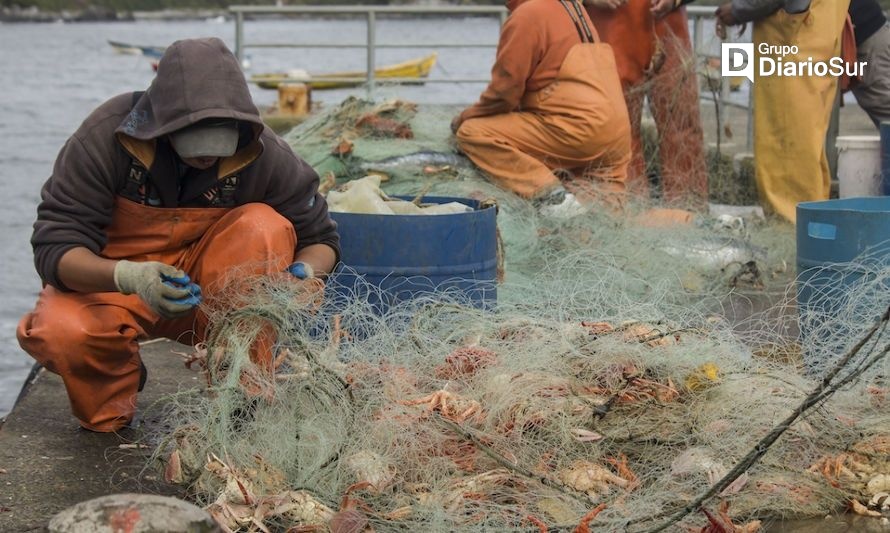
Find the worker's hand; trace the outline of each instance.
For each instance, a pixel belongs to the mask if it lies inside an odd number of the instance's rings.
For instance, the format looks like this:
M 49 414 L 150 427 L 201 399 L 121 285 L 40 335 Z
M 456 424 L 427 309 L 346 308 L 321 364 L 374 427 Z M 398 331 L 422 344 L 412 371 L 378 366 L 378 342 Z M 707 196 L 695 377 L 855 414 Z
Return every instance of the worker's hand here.
M 651 5 L 650 9 L 655 19 L 661 19 L 673 10 L 675 6 L 676 2 L 673 0 L 651 0 Z
M 295 277 L 301 280 L 305 280 L 314 278 L 314 270 L 311 265 L 307 264 L 303 262 L 296 262 L 288 266 L 286 270 Z
M 739 23 L 735 18 L 732 12 L 732 2 L 726 2 L 717 7 L 715 14 L 716 18 L 726 26 L 733 26 Z
M 582 4 L 603 9 L 613 10 L 625 4 L 628 0 L 584 0 Z
M 718 7 L 715 12 L 716 22 L 716 28 L 715 30 L 717 35 L 721 40 L 725 40 L 727 36 L 725 27 L 737 25 L 738 23 L 733 14 L 732 9 L 732 2 L 725 2 Z
M 165 319 L 172 319 L 185 314 L 201 302 L 200 286 L 190 282 L 189 278 L 182 270 L 160 262 L 136 262 L 121 260 L 114 266 L 114 282 L 119 292 L 126 295 L 137 294 L 156 312 Z
M 451 127 L 452 134 L 456 134 L 462 124 L 461 115 L 459 114 L 459 115 L 455 116 L 451 122 L 450 128 Z

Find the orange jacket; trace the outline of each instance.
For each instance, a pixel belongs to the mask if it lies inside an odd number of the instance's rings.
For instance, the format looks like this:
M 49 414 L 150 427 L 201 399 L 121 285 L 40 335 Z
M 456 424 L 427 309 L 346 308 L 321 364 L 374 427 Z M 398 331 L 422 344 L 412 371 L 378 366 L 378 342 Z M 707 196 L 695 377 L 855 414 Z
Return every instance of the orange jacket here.
M 496 60 L 492 70 L 491 81 L 476 104 L 466 109 L 461 115 L 461 122 L 470 118 L 506 113 L 517 110 L 524 94 L 544 88 L 554 80 L 570 49 L 582 41 L 569 15 L 558 0 L 511 0 L 506 3 L 511 12 L 501 31 Z M 594 27 L 585 14 L 588 25 Z

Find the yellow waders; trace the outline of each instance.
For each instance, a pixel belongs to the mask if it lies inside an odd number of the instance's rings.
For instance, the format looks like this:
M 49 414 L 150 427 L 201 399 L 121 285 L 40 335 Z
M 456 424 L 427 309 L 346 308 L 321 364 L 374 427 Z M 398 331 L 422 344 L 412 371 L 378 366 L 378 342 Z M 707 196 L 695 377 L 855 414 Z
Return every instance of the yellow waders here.
M 754 100 L 754 150 L 757 185 L 764 207 L 791 221 L 795 221 L 796 206 L 799 202 L 829 199 L 830 175 L 824 148 L 825 138 L 839 80 L 831 76 L 760 76 L 760 69 L 755 67 Z M 789 14 L 782 9 L 753 25 L 756 65 L 760 65 L 760 43 L 773 46 L 796 45 L 799 52 L 781 57 L 782 62 L 824 61 L 839 55 L 842 29 L 850 0 L 813 0 L 810 11 L 798 14 Z

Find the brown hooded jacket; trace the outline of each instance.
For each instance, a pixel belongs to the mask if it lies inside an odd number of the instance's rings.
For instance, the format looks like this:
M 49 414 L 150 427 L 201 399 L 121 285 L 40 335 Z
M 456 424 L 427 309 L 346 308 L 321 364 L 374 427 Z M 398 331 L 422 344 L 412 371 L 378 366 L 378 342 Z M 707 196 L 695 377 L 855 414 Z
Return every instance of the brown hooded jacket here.
M 254 202 L 266 203 L 293 223 L 298 239 L 298 249 L 317 242 L 333 247 L 339 258 L 339 238 L 323 197 L 317 191 L 320 179 L 309 165 L 293 153 L 291 147 L 263 125 L 237 60 L 218 38 L 178 41 L 169 47 L 159 64 L 157 75 L 147 92 L 116 95 L 93 111 L 69 139 L 58 156 L 52 174 L 43 187 L 32 239 L 36 268 L 43 281 L 65 291 L 57 272 L 59 260 L 70 249 L 83 246 L 99 255 L 108 242 L 105 230 L 111 222 L 115 199 L 119 196 L 158 208 L 173 207 L 226 208 Z M 204 172 L 183 165 L 167 141 L 168 134 L 207 118 L 233 118 L 242 125 L 238 151 Z

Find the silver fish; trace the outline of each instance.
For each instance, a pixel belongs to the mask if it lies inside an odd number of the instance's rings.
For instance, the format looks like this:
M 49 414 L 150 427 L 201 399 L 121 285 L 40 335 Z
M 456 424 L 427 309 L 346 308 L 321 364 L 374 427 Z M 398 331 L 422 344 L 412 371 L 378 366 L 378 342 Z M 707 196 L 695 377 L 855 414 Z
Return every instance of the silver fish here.
M 685 258 L 703 267 L 721 269 L 733 264 L 744 264 L 751 261 L 762 262 L 766 260 L 768 250 L 753 245 L 749 242 L 735 238 L 707 237 L 697 242 L 682 243 L 669 245 L 660 248 L 665 252 L 672 256 Z
M 414 153 L 396 156 L 377 161 L 367 161 L 360 164 L 359 168 L 364 171 L 379 171 L 384 172 L 407 167 L 421 167 L 429 165 L 436 166 L 449 166 L 457 168 L 470 168 L 472 164 L 469 159 L 464 156 L 453 153 L 429 151 L 421 151 Z

